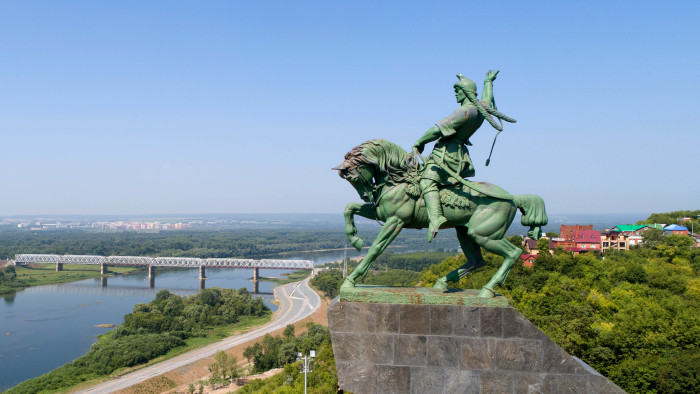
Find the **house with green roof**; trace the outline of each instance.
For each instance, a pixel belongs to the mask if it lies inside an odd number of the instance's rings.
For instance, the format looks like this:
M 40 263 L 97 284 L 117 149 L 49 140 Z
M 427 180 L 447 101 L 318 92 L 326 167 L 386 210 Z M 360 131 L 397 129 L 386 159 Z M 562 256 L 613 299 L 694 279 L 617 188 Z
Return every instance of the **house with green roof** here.
M 618 225 L 611 230 L 617 231 L 629 236 L 632 235 L 641 235 L 643 232 L 653 228 L 651 225 L 644 224 L 640 225 Z
M 610 232 L 617 232 L 620 234 L 619 241 L 627 241 L 620 243 L 625 245 L 624 249 L 628 251 L 630 246 L 641 245 L 643 242 L 642 234 L 646 231 L 653 229 L 663 229 L 662 225 L 652 224 L 643 224 L 639 225 L 619 225 L 613 228 Z M 605 239 L 603 242 L 603 249 L 605 249 Z M 611 242 L 610 246 L 613 246 Z
M 657 223 L 653 224 L 643 224 L 653 229 L 662 230 L 662 232 L 665 226 L 666 228 L 666 224 L 660 224 Z

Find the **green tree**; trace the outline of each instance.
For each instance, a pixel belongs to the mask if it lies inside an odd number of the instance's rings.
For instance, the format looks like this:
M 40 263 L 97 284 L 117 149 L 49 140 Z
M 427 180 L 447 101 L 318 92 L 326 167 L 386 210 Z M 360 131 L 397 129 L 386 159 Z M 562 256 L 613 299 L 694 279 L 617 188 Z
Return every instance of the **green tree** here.
M 277 361 L 279 366 L 283 366 L 287 364 L 295 361 L 297 356 L 297 347 L 295 343 L 290 341 L 291 342 L 286 342 L 281 345 L 278 352 L 278 359 Z
M 295 335 L 295 330 L 294 326 L 290 324 L 286 326 L 283 332 L 283 336 L 287 338 L 294 337 Z
M 643 232 L 642 236 L 644 244 L 650 247 L 654 248 L 663 243 L 664 235 L 662 230 L 656 229 L 651 229 Z
M 549 249 L 550 240 L 547 238 L 541 238 L 537 240 L 537 249 L 539 254 L 550 254 L 550 247 Z
M 515 246 L 521 249 L 522 253 L 526 253 L 526 250 L 524 245 L 524 241 L 521 235 L 514 235 L 514 236 L 508 237 L 508 240 Z
M 212 374 L 210 381 L 214 383 L 223 382 L 226 378 L 226 370 L 228 366 L 228 355 L 222 351 L 217 351 L 214 356 L 214 362 L 208 365 L 208 369 Z
M 262 355 L 262 345 L 258 342 L 257 342 L 252 345 L 245 348 L 243 354 L 243 356 L 247 359 L 248 363 L 254 362 L 255 360 L 259 359 Z
M 341 284 L 343 279 L 342 274 L 339 270 L 328 270 L 326 271 L 321 271 L 310 281 L 311 285 L 317 288 L 321 291 L 325 293 L 327 297 L 332 298 L 338 295 L 339 288 Z
M 207 367 L 212 374 L 210 381 L 215 384 L 218 383 L 224 383 L 232 380 L 240 376 L 240 369 L 238 366 L 238 359 L 234 356 L 230 356 L 223 351 L 217 351 L 214 356 L 214 362 Z

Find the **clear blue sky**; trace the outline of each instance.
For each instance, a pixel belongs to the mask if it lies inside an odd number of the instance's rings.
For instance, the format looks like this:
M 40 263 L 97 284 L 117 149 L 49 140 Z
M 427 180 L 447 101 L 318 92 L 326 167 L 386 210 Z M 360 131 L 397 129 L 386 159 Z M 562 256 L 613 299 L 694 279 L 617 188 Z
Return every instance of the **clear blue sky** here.
M 478 180 L 495 183 L 516 194 L 541 194 L 551 213 L 636 213 L 698 208 L 700 185 L 698 108 L 700 103 L 700 2 L 619 1 L 481 2 L 421 2 L 318 2 L 38 1 L 0 2 L 0 150 L 1 160 L 0 215 L 47 214 L 234 213 L 251 212 L 340 213 L 347 202 L 360 200 L 349 184 L 330 171 L 350 148 L 371 138 L 385 138 L 409 149 L 418 137 L 456 107 L 452 87 L 458 72 L 475 80 L 480 90 L 486 70 L 500 69 L 494 92 L 500 110 L 518 120 L 499 136 L 490 167 L 483 166 L 495 131 L 485 124 L 471 141 Z

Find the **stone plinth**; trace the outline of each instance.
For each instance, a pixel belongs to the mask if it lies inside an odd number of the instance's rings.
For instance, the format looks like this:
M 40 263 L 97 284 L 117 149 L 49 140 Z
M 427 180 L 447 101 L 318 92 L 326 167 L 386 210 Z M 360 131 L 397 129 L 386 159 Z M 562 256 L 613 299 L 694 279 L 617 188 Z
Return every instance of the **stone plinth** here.
M 328 309 L 328 317 L 340 387 L 354 393 L 625 393 L 621 389 L 579 360 L 571 356 L 514 309 L 508 306 L 503 297 L 489 300 L 476 298 L 470 291 L 447 293 L 445 305 L 440 305 L 438 295 L 446 295 L 433 289 L 403 289 L 359 286 L 354 289 L 344 290 Z M 365 299 L 399 302 L 357 302 L 362 299 L 358 294 L 364 294 Z M 417 290 L 412 298 L 407 294 L 413 290 Z

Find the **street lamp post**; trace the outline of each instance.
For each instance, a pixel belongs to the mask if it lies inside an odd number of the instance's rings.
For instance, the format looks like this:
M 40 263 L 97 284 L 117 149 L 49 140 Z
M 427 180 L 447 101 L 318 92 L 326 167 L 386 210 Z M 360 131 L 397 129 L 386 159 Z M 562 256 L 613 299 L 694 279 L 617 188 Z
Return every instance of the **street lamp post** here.
M 302 356 L 302 353 L 298 353 L 297 357 L 297 361 L 303 361 L 299 365 L 300 371 L 304 373 L 304 393 L 307 394 L 307 373 L 312 372 L 311 367 L 316 354 L 314 350 L 311 350 L 309 356 Z

